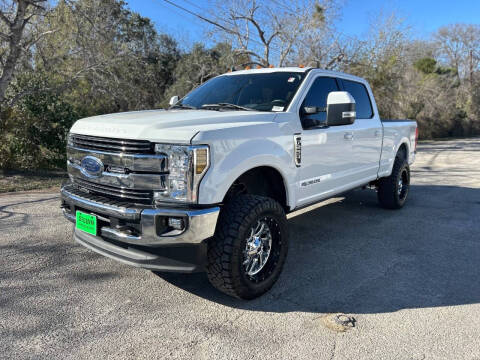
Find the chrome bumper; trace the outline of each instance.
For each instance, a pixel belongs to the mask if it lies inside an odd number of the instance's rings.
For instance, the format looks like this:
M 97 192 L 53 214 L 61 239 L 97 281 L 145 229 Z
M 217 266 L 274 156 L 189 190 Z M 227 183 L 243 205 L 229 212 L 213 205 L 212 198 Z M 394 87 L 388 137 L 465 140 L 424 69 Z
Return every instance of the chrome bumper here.
M 70 221 L 75 223 L 75 213 L 77 209 L 98 215 L 102 224 L 99 229 L 99 236 L 96 237 L 139 246 L 150 246 L 198 244 L 214 235 L 216 225 L 220 209 L 219 207 L 213 207 L 200 209 L 158 208 L 139 207 L 123 202 L 79 192 L 70 185 L 65 185 L 61 190 L 62 205 L 64 216 Z M 171 230 L 162 226 L 169 217 L 182 218 L 185 225 L 183 230 Z

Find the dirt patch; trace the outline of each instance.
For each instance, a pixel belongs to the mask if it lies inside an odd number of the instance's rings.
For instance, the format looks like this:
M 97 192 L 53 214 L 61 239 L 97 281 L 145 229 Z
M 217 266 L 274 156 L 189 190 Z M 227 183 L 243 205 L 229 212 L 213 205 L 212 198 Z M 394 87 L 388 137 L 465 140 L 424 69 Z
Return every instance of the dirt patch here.
M 66 172 L 62 171 L 44 171 L 32 172 L 10 171 L 0 171 L 0 193 L 34 190 L 42 190 L 46 189 L 53 190 L 58 189 L 62 183 L 68 179 Z
M 337 332 L 344 332 L 351 329 L 355 327 L 356 321 L 354 317 L 343 314 L 328 314 L 319 318 L 321 323 L 331 330 Z

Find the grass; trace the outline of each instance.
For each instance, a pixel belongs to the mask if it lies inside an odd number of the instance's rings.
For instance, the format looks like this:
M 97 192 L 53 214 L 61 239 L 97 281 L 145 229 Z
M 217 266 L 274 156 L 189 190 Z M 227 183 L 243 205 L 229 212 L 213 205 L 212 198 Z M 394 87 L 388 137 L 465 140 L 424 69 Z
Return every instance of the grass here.
M 65 171 L 47 171 L 41 170 L 33 172 L 19 171 L 0 171 L 0 193 L 34 190 L 55 189 L 59 189 L 60 186 L 68 177 Z

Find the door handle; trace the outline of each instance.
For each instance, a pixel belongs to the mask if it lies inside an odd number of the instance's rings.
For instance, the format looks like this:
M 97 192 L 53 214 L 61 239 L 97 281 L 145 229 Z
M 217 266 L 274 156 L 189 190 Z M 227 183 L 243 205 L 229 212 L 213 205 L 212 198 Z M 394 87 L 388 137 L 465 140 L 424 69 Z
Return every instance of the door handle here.
M 344 139 L 347 140 L 353 140 L 353 134 L 354 133 L 348 132 L 344 134 Z
M 377 137 L 381 136 L 382 132 L 380 130 L 376 130 L 378 131 L 375 131 L 374 136 Z

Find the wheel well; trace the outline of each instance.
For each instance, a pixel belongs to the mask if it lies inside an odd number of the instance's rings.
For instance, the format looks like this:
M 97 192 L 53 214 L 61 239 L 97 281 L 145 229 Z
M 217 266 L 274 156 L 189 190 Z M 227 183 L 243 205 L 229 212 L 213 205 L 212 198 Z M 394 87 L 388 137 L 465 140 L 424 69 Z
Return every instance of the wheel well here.
M 280 203 L 286 212 L 288 209 L 286 191 L 282 175 L 274 168 L 266 166 L 262 166 L 249 170 L 236 179 L 225 195 L 223 203 L 227 203 L 234 197 L 240 194 L 247 194 L 265 196 L 273 199 Z
M 403 158 L 404 159 L 408 161 L 408 152 L 407 145 L 404 143 L 402 143 L 397 152 L 397 156 L 402 156 Z

